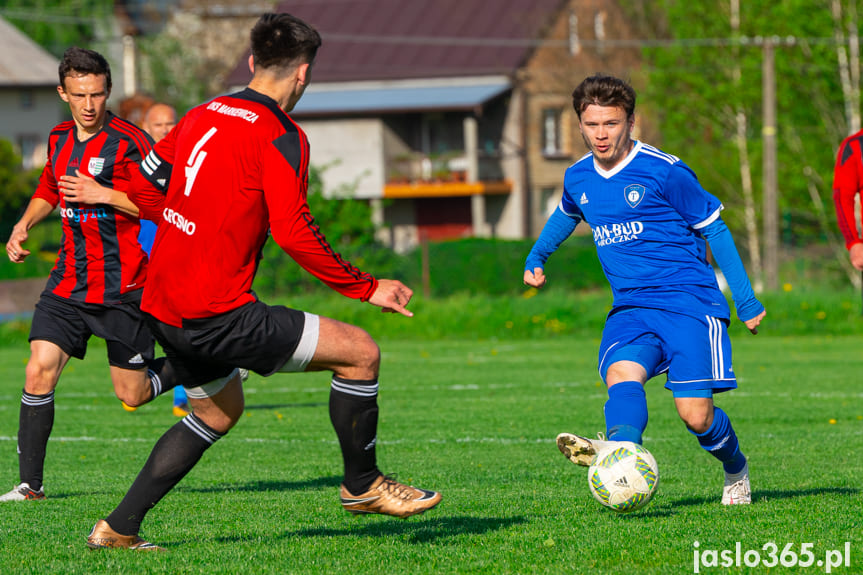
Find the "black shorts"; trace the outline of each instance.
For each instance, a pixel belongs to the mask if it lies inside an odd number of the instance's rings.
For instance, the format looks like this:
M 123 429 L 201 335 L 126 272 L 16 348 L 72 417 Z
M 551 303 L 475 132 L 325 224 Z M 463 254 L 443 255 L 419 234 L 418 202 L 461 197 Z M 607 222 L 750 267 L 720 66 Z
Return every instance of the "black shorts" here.
M 161 322 L 148 314 L 144 314 L 154 335 L 164 350 L 184 387 L 189 388 L 198 387 L 230 375 L 234 368 L 245 368 L 264 376 L 270 375 L 280 370 L 292 357 L 303 335 L 305 323 L 305 312 L 281 306 L 269 306 L 257 300 L 221 315 L 202 319 L 184 320 L 182 329 Z
M 46 291 L 42 293 L 36 305 L 29 337 L 29 341 L 39 340 L 54 343 L 70 356 L 80 359 L 84 358 L 89 338 L 93 335 L 106 340 L 109 364 L 124 369 L 143 369 L 154 359 L 154 340 L 136 301 L 114 304 L 96 304 L 80 302 L 60 297 Z

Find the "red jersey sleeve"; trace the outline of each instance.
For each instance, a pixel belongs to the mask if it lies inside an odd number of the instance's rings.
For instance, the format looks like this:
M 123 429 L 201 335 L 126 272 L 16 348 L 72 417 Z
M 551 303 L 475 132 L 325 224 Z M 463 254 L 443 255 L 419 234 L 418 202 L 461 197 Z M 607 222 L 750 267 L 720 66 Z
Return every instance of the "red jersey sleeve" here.
M 37 187 L 32 198 L 40 198 L 50 203 L 52 207 L 56 207 L 59 202 L 59 190 L 57 182 L 54 176 L 53 164 L 52 163 L 53 149 L 56 143 L 56 137 L 52 134 L 49 143 L 47 155 L 47 161 L 41 173 Z
M 273 238 L 298 264 L 333 289 L 345 296 L 366 301 L 372 296 L 377 288 L 377 280 L 370 274 L 361 271 L 333 250 L 311 214 L 307 202 L 308 170 L 308 147 L 303 137 L 297 133 L 288 133 L 269 145 L 264 152 L 263 182 L 265 198 L 270 217 L 270 227 Z
M 833 197 L 837 218 L 838 226 L 844 238 L 846 247 L 850 249 L 855 244 L 863 242 L 860 237 L 855 216 L 855 197 L 861 190 L 861 182 L 863 166 L 863 150 L 861 150 L 861 139 L 863 139 L 863 130 L 843 140 L 838 153 L 834 170 Z
M 180 131 L 175 129 L 153 147 L 140 163 L 139 169 L 133 170 L 128 196 L 140 211 L 140 217 L 154 222 L 160 221 L 164 206 L 174 160 L 176 145 L 176 135 Z

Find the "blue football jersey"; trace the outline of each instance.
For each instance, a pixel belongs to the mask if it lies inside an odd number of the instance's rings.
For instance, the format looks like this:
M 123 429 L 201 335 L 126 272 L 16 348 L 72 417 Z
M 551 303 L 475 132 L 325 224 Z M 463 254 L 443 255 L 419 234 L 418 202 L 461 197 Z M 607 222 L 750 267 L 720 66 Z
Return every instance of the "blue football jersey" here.
M 706 258 L 706 242 L 699 231 L 717 219 L 723 206 L 718 199 L 703 189 L 692 170 L 676 157 L 636 140 L 633 148 L 626 158 L 608 172 L 594 162 L 592 154 L 587 154 L 565 172 L 563 196 L 560 207 L 565 214 L 583 219 L 591 226 L 600 262 L 612 288 L 615 308 L 626 306 L 647 307 L 701 316 L 706 315 L 728 319 L 730 315 L 729 306 L 717 283 L 715 273 Z

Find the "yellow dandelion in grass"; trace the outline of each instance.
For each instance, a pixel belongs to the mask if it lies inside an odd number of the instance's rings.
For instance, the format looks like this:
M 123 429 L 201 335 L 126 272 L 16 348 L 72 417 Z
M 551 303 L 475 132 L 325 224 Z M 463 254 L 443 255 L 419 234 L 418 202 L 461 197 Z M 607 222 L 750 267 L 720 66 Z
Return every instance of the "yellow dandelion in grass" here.
M 277 412 L 276 415 L 277 419 L 281 420 L 283 419 L 283 415 L 282 414 Z
M 507 329 L 511 329 L 514 327 L 514 323 L 510 320 L 505 322 L 505 326 Z
M 420 356 L 425 359 L 427 359 L 431 357 L 431 355 L 428 351 L 424 350 L 423 349 L 420 353 Z
M 524 291 L 522 295 L 523 299 L 528 299 L 533 297 L 537 295 L 539 291 L 535 288 L 531 287 Z
M 825 319 L 827 315 L 825 311 L 819 311 L 815 313 L 815 318 L 819 320 L 823 320 Z
M 786 292 L 791 292 L 793 288 L 792 284 L 788 283 L 784 283 L 782 289 Z
M 863 420 L 863 415 L 858 415 L 857 418 L 857 420 Z
M 844 310 L 851 310 L 853 307 L 852 303 L 848 301 L 843 301 L 841 304 L 841 308 Z
M 833 418 L 832 417 L 829 421 L 829 424 L 833 425 L 837 423 L 837 420 Z
M 534 324 L 538 324 L 544 321 L 545 317 L 546 316 L 540 315 L 535 315 L 533 316 L 532 316 L 531 320 Z
M 545 328 L 555 333 L 562 333 L 565 329 L 565 325 L 555 318 L 552 318 L 545 323 Z

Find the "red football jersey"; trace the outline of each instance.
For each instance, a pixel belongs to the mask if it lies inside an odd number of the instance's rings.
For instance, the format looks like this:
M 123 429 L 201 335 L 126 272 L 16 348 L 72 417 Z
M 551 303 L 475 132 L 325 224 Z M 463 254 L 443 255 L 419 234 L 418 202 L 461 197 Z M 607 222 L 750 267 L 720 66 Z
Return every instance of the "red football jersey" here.
M 861 143 L 863 139 L 863 129 L 843 140 L 840 146 L 834 171 L 833 196 L 837 217 L 837 223 L 846 243 L 846 248 L 850 248 L 854 244 L 863 242 L 860 237 L 855 216 L 855 196 L 863 190 L 863 147 Z
M 62 122 L 49 133 L 48 159 L 33 197 L 43 199 L 55 207 L 59 204 L 62 223 L 62 237 L 57 259 L 46 288 L 58 296 L 78 301 L 100 304 L 118 303 L 126 300 L 125 294 L 142 288 L 146 277 L 147 257 L 137 240 L 140 227 L 139 219 L 104 204 L 93 205 L 67 201 L 59 192 L 58 181 L 62 175 L 76 175 L 76 170 L 93 178 L 103 186 L 127 193 L 133 173 L 138 173 L 138 164 L 151 149 L 152 141 L 149 136 L 132 124 L 108 112 L 102 130 L 82 143 L 78 141 L 74 121 Z
M 305 134 L 272 99 L 248 88 L 238 93 L 216 98 L 189 111 L 167 137 L 160 141 L 142 163 L 140 174 L 135 180 L 129 196 L 143 212 L 141 217 L 158 222 L 141 308 L 167 324 L 181 327 L 183 319 L 204 318 L 222 314 L 256 299 L 252 285 L 261 251 L 270 231 L 274 239 L 299 265 L 345 296 L 367 300 L 377 288 L 377 279 L 348 263 L 331 248 L 315 222 L 307 204 L 309 145 Z

